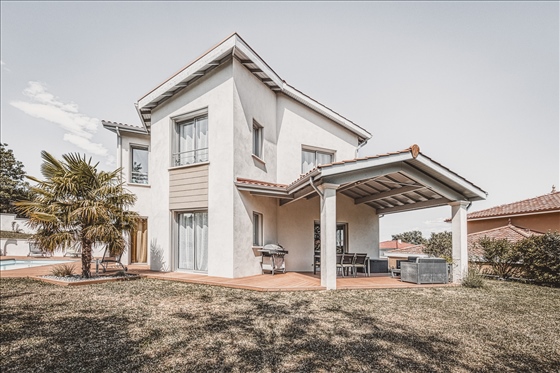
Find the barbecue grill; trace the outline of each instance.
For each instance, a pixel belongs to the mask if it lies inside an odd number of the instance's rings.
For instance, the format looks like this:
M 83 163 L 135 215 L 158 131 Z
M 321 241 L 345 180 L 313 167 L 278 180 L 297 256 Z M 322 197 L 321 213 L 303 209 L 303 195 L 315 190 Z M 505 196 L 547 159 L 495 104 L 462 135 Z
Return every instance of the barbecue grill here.
M 289 253 L 280 245 L 278 244 L 266 244 L 262 249 L 258 250 L 261 254 L 261 267 L 263 275 L 265 271 L 271 271 L 272 275 L 276 272 L 282 271 L 282 273 L 285 273 L 285 263 L 284 256 Z

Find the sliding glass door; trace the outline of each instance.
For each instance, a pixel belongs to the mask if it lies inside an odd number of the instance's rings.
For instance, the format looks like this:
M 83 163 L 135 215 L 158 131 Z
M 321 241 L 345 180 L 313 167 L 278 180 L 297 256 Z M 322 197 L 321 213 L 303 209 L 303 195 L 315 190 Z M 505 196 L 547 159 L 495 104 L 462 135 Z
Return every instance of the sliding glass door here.
M 208 272 L 208 212 L 189 212 L 178 214 L 178 269 L 185 270 Z

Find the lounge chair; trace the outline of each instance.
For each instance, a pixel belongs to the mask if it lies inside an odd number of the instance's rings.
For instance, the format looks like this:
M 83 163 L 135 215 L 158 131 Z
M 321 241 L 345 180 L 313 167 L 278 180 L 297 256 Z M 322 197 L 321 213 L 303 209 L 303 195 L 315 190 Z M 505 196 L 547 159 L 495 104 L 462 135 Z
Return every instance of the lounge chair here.
M 46 257 L 51 255 L 46 251 L 40 248 L 37 243 L 30 241 L 28 242 L 29 246 L 29 252 L 27 256 L 30 257 Z
M 69 256 L 77 257 L 81 256 L 82 252 L 81 246 L 76 244 L 66 248 L 64 255 L 63 254 L 64 257 Z
M 30 241 L 29 242 L 29 254 L 26 255 L 28 256 L 41 257 L 51 256 L 51 254 L 44 250 L 39 247 L 36 242 Z
M 105 247 L 104 253 L 102 259 L 98 262 L 101 266 L 103 272 L 107 272 L 106 271 L 109 266 L 109 265 L 114 264 L 118 269 L 119 265 L 124 271 L 127 271 L 127 267 L 122 264 L 121 262 L 121 258 L 122 254 L 120 255 L 114 256 L 110 256 L 110 251 L 109 253 L 108 247 Z

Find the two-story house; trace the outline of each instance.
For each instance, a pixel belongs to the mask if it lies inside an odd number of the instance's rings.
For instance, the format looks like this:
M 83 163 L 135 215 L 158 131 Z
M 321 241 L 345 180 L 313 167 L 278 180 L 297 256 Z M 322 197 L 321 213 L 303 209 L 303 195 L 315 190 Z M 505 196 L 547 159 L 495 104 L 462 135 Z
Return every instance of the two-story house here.
M 141 121 L 141 127 L 103 121 L 104 127 L 116 133 L 118 141 L 118 165 L 123 168 L 123 179 L 138 198 L 135 208 L 145 219 L 132 239 L 128 257 L 131 262 L 147 262 L 154 271 L 190 271 L 231 278 L 261 274 L 258 249 L 268 243 L 280 243 L 290 253 L 285 257 L 288 271 L 312 271 L 314 249 L 321 252 L 321 283 L 329 289 L 336 287 L 336 253 L 342 251 L 368 253 L 371 258 L 379 258 L 379 215 L 449 204 L 452 208 L 457 280 L 467 267 L 466 242 L 466 208 L 472 201 L 486 198 L 485 191 L 419 152 L 418 146 L 385 155 L 357 158 L 358 150 L 372 137 L 368 131 L 289 85 L 277 75 L 239 35 L 233 34 L 137 101 L 136 105 Z

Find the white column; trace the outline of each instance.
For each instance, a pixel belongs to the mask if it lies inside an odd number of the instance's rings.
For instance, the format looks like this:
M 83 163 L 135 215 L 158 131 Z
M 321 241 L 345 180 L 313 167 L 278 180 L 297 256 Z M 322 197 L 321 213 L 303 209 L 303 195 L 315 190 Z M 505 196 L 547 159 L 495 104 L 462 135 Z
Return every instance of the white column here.
M 456 283 L 461 283 L 464 275 L 465 275 L 468 269 L 467 231 L 467 207 L 470 203 L 466 201 L 457 201 L 449 204 L 452 210 L 452 248 L 453 270 L 453 281 Z
M 325 286 L 327 290 L 336 289 L 336 190 L 339 186 L 335 184 L 324 184 L 318 187 L 323 194 L 321 201 L 321 286 Z
M 378 259 L 380 255 L 379 247 L 380 239 L 379 240 L 380 234 L 379 216 L 376 212 L 373 217 L 373 224 L 371 228 L 372 232 L 372 239 L 371 246 L 370 259 Z

